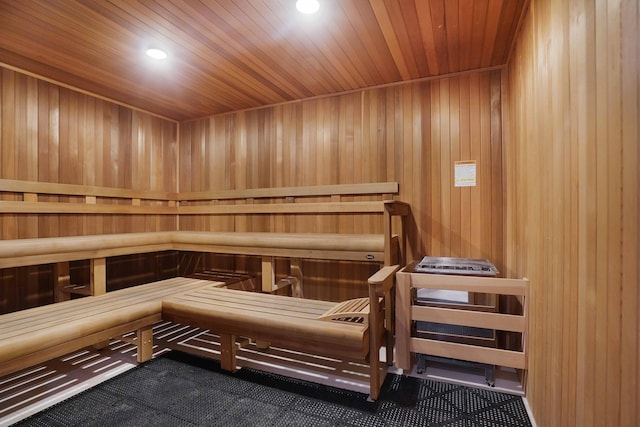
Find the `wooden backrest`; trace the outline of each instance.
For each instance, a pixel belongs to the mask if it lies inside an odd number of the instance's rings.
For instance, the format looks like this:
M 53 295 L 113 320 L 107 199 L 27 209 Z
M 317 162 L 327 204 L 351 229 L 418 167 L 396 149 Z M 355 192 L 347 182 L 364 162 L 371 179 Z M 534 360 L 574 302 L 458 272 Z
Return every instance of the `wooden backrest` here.
M 371 183 L 269 188 L 176 193 L 145 191 L 105 187 L 0 179 L 0 194 L 9 194 L 14 196 L 15 200 L 0 200 L 0 213 L 35 214 L 105 214 L 158 215 L 216 215 L 270 213 L 380 213 L 385 212 L 385 201 L 397 212 L 404 210 L 399 202 L 391 203 L 399 187 L 397 182 Z M 341 196 L 370 196 L 379 195 L 378 200 L 349 201 L 340 201 Z M 44 195 L 64 196 L 65 200 L 53 201 L 40 201 Z M 327 197 L 331 201 L 313 202 L 309 198 Z M 111 200 L 117 200 L 125 203 L 113 204 Z M 259 204 L 251 203 L 255 200 L 261 200 Z M 268 198 L 271 203 L 264 203 Z

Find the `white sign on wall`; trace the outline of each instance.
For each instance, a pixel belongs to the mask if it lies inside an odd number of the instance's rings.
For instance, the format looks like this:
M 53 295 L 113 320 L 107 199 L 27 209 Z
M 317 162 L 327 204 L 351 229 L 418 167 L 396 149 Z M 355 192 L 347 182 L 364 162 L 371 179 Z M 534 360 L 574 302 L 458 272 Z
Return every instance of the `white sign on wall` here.
M 455 183 L 455 187 L 467 187 L 476 186 L 476 160 L 469 160 L 467 161 L 455 161 L 454 163 L 455 177 L 454 181 Z

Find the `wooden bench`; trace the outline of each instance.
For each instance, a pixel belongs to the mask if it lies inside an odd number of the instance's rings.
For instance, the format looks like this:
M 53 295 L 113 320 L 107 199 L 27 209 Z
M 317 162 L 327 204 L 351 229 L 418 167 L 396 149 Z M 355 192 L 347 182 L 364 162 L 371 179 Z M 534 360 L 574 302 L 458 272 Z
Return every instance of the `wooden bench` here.
M 222 369 L 230 371 L 236 370 L 236 337 L 244 337 L 267 341 L 276 346 L 308 353 L 353 360 L 368 360 L 370 367 L 370 397 L 375 400 L 379 397 L 380 389 L 389 365 L 393 362 L 392 318 L 393 314 L 386 303 L 391 299 L 397 266 L 386 266 L 369 279 L 369 296 L 365 305 L 361 301 L 337 303 L 238 291 L 207 286 L 167 298 L 162 303 L 163 319 L 208 329 L 220 335 Z M 386 364 L 380 362 L 379 354 L 382 345 L 386 345 Z M 341 312 L 340 308 L 346 308 L 346 312 Z
M 104 187 L 8 180 L 0 180 L 0 193 L 10 196 L 13 200 L 0 200 L 0 213 L 25 215 L 33 221 L 42 216 L 74 214 L 86 217 L 119 215 L 171 217 L 204 217 L 219 218 L 230 231 L 200 231 L 178 230 L 178 222 L 171 230 L 100 235 L 18 239 L 0 241 L 0 268 L 16 267 L 49 263 L 56 264 L 63 279 L 70 260 L 91 259 L 91 295 L 103 293 L 105 286 L 105 257 L 169 250 L 176 250 L 260 256 L 262 260 L 262 291 L 269 292 L 276 289 L 274 257 L 289 258 L 292 271 L 297 271 L 301 283 L 300 259 L 320 259 L 371 262 L 383 265 L 403 264 L 406 243 L 405 220 L 409 213 L 408 204 L 393 199 L 400 189 L 397 182 L 351 184 L 174 193 L 147 192 Z M 378 231 L 366 234 L 316 233 L 296 232 L 295 221 L 290 219 L 301 215 L 379 217 L 382 221 L 375 227 Z M 279 225 L 268 231 L 250 232 L 243 225 L 247 219 L 256 215 L 277 217 Z M 393 234 L 394 217 L 400 218 L 400 234 Z M 232 218 L 232 224 L 223 218 Z
M 162 231 L 4 240 L 0 241 L 0 268 L 47 264 L 55 264 L 58 285 L 68 283 L 69 261 L 90 259 L 91 276 L 89 293 L 91 297 L 0 316 L 0 348 L 0 374 L 79 348 L 104 341 L 111 336 L 135 329 L 145 342 L 150 333 L 150 325 L 160 319 L 159 302 L 164 296 L 152 294 L 146 285 L 106 294 L 106 257 L 171 250 L 262 256 L 262 291 L 271 292 L 275 286 L 275 257 L 290 258 L 292 270 L 300 271 L 300 258 L 370 262 L 388 266 L 402 262 L 405 242 L 404 224 L 410 210 L 407 204 L 392 199 L 398 192 L 398 183 L 374 183 L 181 193 L 177 194 L 62 184 L 0 180 L 0 193 L 7 200 L 0 200 L 0 213 L 23 217 L 31 225 L 51 215 L 79 215 L 85 219 L 100 216 L 123 215 L 220 218 L 229 231 L 177 230 L 187 220 L 178 222 L 170 230 Z M 363 358 L 369 355 L 372 359 L 372 397 L 379 392 L 378 356 L 370 349 L 379 347 L 380 339 L 392 322 L 376 314 L 379 310 L 370 310 L 367 321 L 359 326 L 333 320 L 315 319 L 312 324 L 321 325 L 321 348 L 306 347 L 307 336 L 297 334 L 287 340 L 274 327 L 258 338 L 321 352 L 335 329 L 338 338 L 344 337 L 347 343 L 336 346 L 336 355 Z M 382 222 L 368 228 L 369 234 L 314 233 L 298 232 L 293 221 L 284 220 L 298 215 L 371 216 L 382 218 Z M 268 231 L 254 231 L 240 225 L 255 215 L 277 217 L 279 225 Z M 297 322 L 286 309 L 278 319 L 285 331 L 296 327 Z M 370 286 L 388 284 L 393 280 L 376 275 L 370 279 Z M 149 358 L 149 344 L 139 345 L 139 361 Z M 392 232 L 395 217 L 402 219 L 400 236 Z M 385 297 L 386 313 L 390 313 L 391 299 Z M 244 301 L 249 296 L 238 292 L 233 295 Z M 132 300 L 138 294 L 135 305 L 124 301 Z M 259 323 L 259 316 L 253 316 L 253 322 Z M 324 307 L 322 302 L 309 302 Z M 74 313 L 83 313 L 82 317 L 75 317 Z M 381 272 L 392 271 L 386 267 Z
M 205 286 L 218 286 L 223 284 L 202 280 L 179 278 L 174 278 L 91 297 L 76 299 L 2 315 L 0 319 L 0 376 L 58 357 L 88 346 L 102 343 L 106 340 L 136 330 L 137 362 L 144 362 L 152 358 L 152 325 L 161 320 L 162 299 L 177 293 L 192 291 Z

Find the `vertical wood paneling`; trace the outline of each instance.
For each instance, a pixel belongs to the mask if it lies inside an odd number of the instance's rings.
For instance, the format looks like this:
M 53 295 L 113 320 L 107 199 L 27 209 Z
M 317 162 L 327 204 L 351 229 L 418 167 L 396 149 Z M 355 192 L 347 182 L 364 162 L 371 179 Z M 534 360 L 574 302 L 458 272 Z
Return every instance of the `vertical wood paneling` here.
M 505 258 L 508 270 L 517 276 L 528 276 L 532 283 L 528 398 L 538 425 L 638 425 L 639 320 L 637 312 L 640 295 L 638 290 L 640 253 L 638 248 L 639 184 L 638 122 L 640 118 L 639 17 L 638 2 L 579 0 L 560 2 L 539 0 L 532 3 L 508 67 L 506 118 L 507 233 Z
M 0 174 L 1 178 L 125 188 L 154 191 L 176 191 L 177 179 L 175 175 L 177 124 L 47 83 L 7 69 L 2 69 L 0 92 L 2 103 L 0 120 L 2 124 Z M 3 239 L 41 237 L 171 229 L 175 227 L 175 219 L 148 216 L 135 218 L 116 215 L 65 215 L 19 216 L 4 214 L 2 218 Z M 56 196 L 43 196 L 43 200 L 55 200 Z M 70 198 L 73 202 L 84 203 L 80 198 Z M 4 195 L 9 198 L 19 196 Z
M 503 198 L 500 71 L 471 74 L 433 81 L 398 85 L 213 117 L 180 124 L 180 166 L 181 171 L 179 186 L 182 191 L 210 190 L 388 181 L 399 181 L 400 199 L 412 205 L 412 217 L 409 223 L 409 260 L 426 254 L 447 256 L 486 257 L 501 266 L 503 253 Z M 305 296 L 327 299 L 339 299 L 362 294 L 370 266 L 354 270 L 352 264 L 308 262 L 304 263 L 306 284 Z M 292 229 L 283 231 L 364 233 L 381 231 L 381 221 L 356 216 L 336 217 L 321 216 L 295 216 Z M 181 229 L 269 230 L 279 220 L 212 218 L 201 221 L 194 217 L 180 217 Z M 478 186 L 469 188 L 454 188 L 454 163 L 458 160 L 476 160 L 478 167 Z M 205 157 L 211 164 L 204 168 L 200 163 Z
M 176 192 L 177 178 L 175 174 L 177 124 L 85 95 L 3 68 L 0 72 L 0 178 L 126 188 L 142 190 Z M 0 218 L 1 239 L 27 238 L 176 229 L 176 219 L 168 216 L 80 215 L 24 215 L 2 214 Z M 0 311 L 5 312 L 53 302 L 51 266 L 37 266 L 3 270 L 0 274 Z M 39 196 L 39 201 L 57 201 L 59 196 Z M 22 199 L 23 195 L 3 194 L 3 198 L 9 200 Z M 83 198 L 65 196 L 70 202 L 85 203 Z

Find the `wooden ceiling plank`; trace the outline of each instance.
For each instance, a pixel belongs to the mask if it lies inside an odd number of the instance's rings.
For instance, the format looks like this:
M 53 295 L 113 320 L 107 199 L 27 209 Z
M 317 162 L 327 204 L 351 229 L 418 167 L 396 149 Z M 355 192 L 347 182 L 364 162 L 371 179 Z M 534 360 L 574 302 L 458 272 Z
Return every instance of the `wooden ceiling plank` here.
M 328 36 L 333 39 L 333 42 L 341 47 L 341 51 L 343 58 L 341 62 L 349 64 L 350 72 L 358 87 L 363 87 L 375 85 L 378 80 L 373 76 L 372 72 L 375 68 L 368 57 L 367 51 L 358 35 L 354 30 L 352 20 L 361 18 L 357 16 L 348 17 L 340 4 L 340 13 L 338 13 L 338 3 L 336 3 L 336 8 L 333 13 L 334 19 L 328 20 Z
M 471 51 L 470 62 L 471 68 L 480 68 L 482 63 L 482 55 L 485 38 L 485 30 L 487 18 L 488 12 L 489 14 L 488 1 L 479 1 L 481 2 L 474 1 L 473 6 L 473 21 L 471 45 Z
M 351 22 L 356 33 L 359 37 L 377 74 L 375 78 L 377 82 L 394 81 L 400 80 L 400 76 L 396 67 L 392 66 L 393 60 L 387 46 L 383 35 L 381 29 L 377 24 L 376 18 L 371 6 L 368 2 L 342 2 L 341 7 L 345 10 L 345 14 L 351 18 Z
M 214 15 L 219 16 L 228 26 L 225 36 L 225 47 L 227 54 L 231 54 L 235 59 L 254 72 L 248 74 L 254 74 L 257 80 L 264 80 L 263 84 L 270 87 L 275 91 L 280 93 L 283 98 L 288 100 L 296 98 L 306 97 L 312 94 L 304 90 L 300 84 L 296 84 L 297 80 L 294 74 L 290 73 L 283 65 L 289 64 L 289 61 L 280 61 L 281 58 L 270 58 L 260 50 L 261 45 L 256 45 L 252 43 L 250 38 L 238 29 L 254 32 L 256 27 L 247 28 L 246 24 L 248 15 L 240 9 L 223 6 L 214 12 L 211 8 L 207 7 L 198 11 L 203 20 Z M 183 8 L 190 7 L 188 1 L 183 3 Z M 197 19 L 198 15 L 191 13 L 191 19 Z M 267 76 L 271 78 L 265 80 Z
M 66 0 L 0 0 L 0 64 L 88 93 L 175 120 L 184 120 L 360 89 L 364 87 L 393 84 L 402 81 L 501 65 L 506 59 L 527 0 L 360 0 L 354 1 L 324 0 L 317 16 L 307 17 L 297 13 L 291 0 L 84 0 L 77 2 Z M 164 70 L 151 68 L 141 51 L 154 41 L 166 45 L 172 56 Z
M 416 4 L 414 0 L 406 0 L 398 3 L 400 15 L 403 23 L 395 27 L 402 29 L 400 38 L 402 45 L 406 46 L 407 51 L 413 60 L 409 63 L 414 66 L 415 78 L 429 75 L 429 69 L 424 48 L 422 44 L 422 38 L 420 24 L 420 17 L 417 10 Z
M 460 70 L 460 35 L 459 10 L 460 6 L 458 0 L 448 0 L 444 2 L 445 10 L 446 34 L 447 39 L 446 43 L 448 55 L 448 64 L 450 70 Z
M 494 51 L 498 32 L 498 27 L 503 4 L 503 0 L 489 0 L 489 11 L 487 15 L 487 20 L 485 26 L 484 41 L 482 48 L 482 54 L 481 67 L 488 67 L 492 65 L 493 49 Z
M 383 34 L 388 48 L 394 60 L 394 62 L 403 80 L 411 80 L 411 75 L 401 49 L 387 9 L 384 0 L 370 0 L 370 3 Z
M 172 3 L 166 3 L 171 9 L 173 21 L 154 13 L 148 9 L 142 13 L 147 14 L 151 13 L 158 17 L 169 32 L 175 34 L 177 39 L 183 41 L 180 45 L 183 49 L 186 46 L 200 47 L 202 50 L 206 50 L 207 56 L 200 55 L 200 59 L 209 62 L 214 69 L 229 67 L 230 71 L 221 76 L 219 72 L 215 72 L 208 78 L 215 78 L 233 85 L 233 89 L 246 95 L 247 101 L 254 100 L 258 100 L 255 95 L 264 93 L 265 86 L 254 77 L 233 62 L 226 59 L 224 53 L 226 53 L 219 42 L 215 46 L 218 50 L 209 48 L 200 41 L 200 37 L 204 37 L 204 35 L 199 33 L 194 35 L 199 37 L 193 37 L 180 29 L 181 26 L 186 27 L 193 25 L 192 15 L 187 15 L 181 7 L 173 7 Z M 118 1 L 118 5 L 133 16 L 137 15 L 134 8 L 136 4 L 128 1 Z M 279 94 L 272 92 L 270 95 L 281 100 Z M 177 20 L 181 25 L 176 25 Z M 212 57 L 215 61 L 208 59 Z M 191 51 L 193 49 L 184 49 Z M 199 81 L 197 87 L 199 87 Z
M 448 49 L 446 44 L 447 40 L 447 25 L 445 13 L 445 8 L 444 4 L 446 0 L 431 0 L 430 4 L 432 27 L 433 28 L 436 53 L 438 61 L 440 74 L 447 74 L 453 72 L 449 66 Z
M 511 47 L 511 42 L 515 36 L 515 34 L 525 1 L 505 1 L 503 5 L 500 15 L 497 34 L 499 35 L 496 39 L 491 63 L 496 65 L 506 63 L 508 58 L 509 51 Z
M 432 21 L 430 3 L 429 1 L 416 0 L 416 9 L 417 15 L 421 17 L 420 24 L 421 35 L 429 72 L 430 75 L 436 75 L 440 74 L 435 41 L 435 32 Z
M 296 80 L 303 90 L 309 94 L 304 97 L 310 97 L 322 93 L 330 93 L 339 85 L 336 80 L 332 78 L 332 73 L 324 66 L 324 62 L 316 59 L 319 53 L 312 54 L 298 39 L 296 31 L 298 25 L 285 23 L 279 16 L 290 16 L 280 13 L 266 16 L 264 8 L 259 10 L 254 3 L 244 11 L 254 25 L 261 30 L 259 36 L 264 40 L 270 40 L 269 44 L 261 46 L 266 55 L 281 56 L 286 64 L 297 63 L 296 74 Z M 273 13 L 271 9 L 266 9 Z M 320 76 L 323 78 L 315 78 Z
M 472 30 L 473 26 L 473 14 L 474 0 L 460 0 L 458 13 L 459 33 L 459 48 L 457 53 L 458 57 L 459 70 L 467 70 L 472 69 L 470 57 L 471 53 L 471 41 L 473 38 L 473 34 Z

